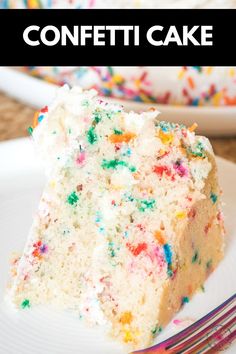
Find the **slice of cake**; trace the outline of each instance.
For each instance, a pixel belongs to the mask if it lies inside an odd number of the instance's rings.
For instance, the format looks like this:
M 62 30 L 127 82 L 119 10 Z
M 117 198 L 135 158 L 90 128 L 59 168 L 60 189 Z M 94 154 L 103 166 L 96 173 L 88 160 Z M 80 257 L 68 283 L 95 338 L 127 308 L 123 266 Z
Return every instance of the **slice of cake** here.
M 20 309 L 40 304 L 50 304 L 56 308 L 72 310 L 81 318 L 89 322 L 108 326 L 112 335 L 134 348 L 141 348 L 150 344 L 153 338 L 192 295 L 201 287 L 208 276 L 217 266 L 223 255 L 223 223 L 220 208 L 220 196 L 215 161 L 211 146 L 206 138 L 194 135 L 194 125 L 190 128 L 158 120 L 158 112 L 152 109 L 144 113 L 124 112 L 121 106 L 109 104 L 98 98 L 94 90 L 83 92 L 77 88 L 64 87 L 59 90 L 57 98 L 49 108 L 45 107 L 36 114 L 34 125 L 30 130 L 33 136 L 38 154 L 44 163 L 48 178 L 30 234 L 21 258 L 14 261 L 16 269 L 10 292 L 11 301 Z

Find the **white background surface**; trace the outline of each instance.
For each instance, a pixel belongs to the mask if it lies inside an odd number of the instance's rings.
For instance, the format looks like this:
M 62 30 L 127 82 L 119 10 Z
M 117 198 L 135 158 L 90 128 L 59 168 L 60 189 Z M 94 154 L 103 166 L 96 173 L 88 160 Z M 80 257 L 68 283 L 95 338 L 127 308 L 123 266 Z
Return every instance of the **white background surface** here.
M 97 330 L 84 328 L 81 322 L 73 316 L 66 313 L 56 313 L 44 308 L 38 308 L 16 312 L 10 309 L 4 301 L 5 288 L 8 277 L 9 263 L 9 256 L 13 250 L 21 251 L 26 239 L 33 215 L 36 209 L 44 183 L 44 179 L 41 169 L 34 157 L 30 139 L 21 139 L 13 141 L 5 142 L 0 144 L 0 282 L 0 354 L 121 354 L 125 353 L 119 346 L 110 342 Z M 197 320 L 232 295 L 236 290 L 236 282 L 235 278 L 236 260 L 235 252 L 236 248 L 236 217 L 235 212 L 236 202 L 236 165 L 221 159 L 217 159 L 221 185 L 223 189 L 225 202 L 224 211 L 226 219 L 227 234 L 226 239 L 226 254 L 224 259 L 217 269 L 206 282 L 205 293 L 197 293 L 190 303 L 185 305 L 176 318 L 181 319 L 191 318 Z M 162 340 L 182 329 L 171 322 L 158 338 L 158 341 Z M 236 354 L 236 343 L 227 350 L 227 354 Z

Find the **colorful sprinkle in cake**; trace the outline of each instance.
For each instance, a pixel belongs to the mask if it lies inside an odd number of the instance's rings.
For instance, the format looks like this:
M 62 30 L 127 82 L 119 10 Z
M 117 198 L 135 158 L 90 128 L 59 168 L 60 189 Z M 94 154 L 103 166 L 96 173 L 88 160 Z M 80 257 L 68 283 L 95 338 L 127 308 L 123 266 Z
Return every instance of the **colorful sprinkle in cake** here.
M 45 107 L 35 115 L 33 125 L 30 129 L 39 156 L 44 163 L 48 179 L 22 256 L 14 260 L 13 279 L 9 294 L 11 300 L 17 308 L 25 309 L 41 304 L 48 304 L 58 309 L 70 310 L 85 322 L 108 326 L 110 335 L 133 348 L 142 348 L 151 344 L 153 339 L 184 304 L 188 302 L 196 291 L 202 287 L 207 277 L 216 267 L 223 256 L 224 232 L 215 160 L 210 143 L 206 138 L 194 135 L 195 125 L 188 127 L 159 120 L 159 112 L 153 109 L 139 114 L 134 112 L 126 113 L 121 106 L 107 103 L 99 98 L 94 90 L 82 92 L 81 88 L 63 86 L 58 92 L 58 96 L 50 107 Z

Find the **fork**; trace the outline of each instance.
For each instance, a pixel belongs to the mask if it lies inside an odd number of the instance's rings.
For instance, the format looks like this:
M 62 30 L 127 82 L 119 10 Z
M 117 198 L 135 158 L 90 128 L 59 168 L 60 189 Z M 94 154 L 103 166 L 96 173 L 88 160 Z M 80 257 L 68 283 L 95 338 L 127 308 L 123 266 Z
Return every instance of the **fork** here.
M 236 294 L 230 297 L 230 298 L 206 315 L 182 331 L 158 344 L 145 349 L 135 351 L 129 354 L 201 354 L 205 353 L 210 354 L 219 353 L 228 347 L 236 338 Z

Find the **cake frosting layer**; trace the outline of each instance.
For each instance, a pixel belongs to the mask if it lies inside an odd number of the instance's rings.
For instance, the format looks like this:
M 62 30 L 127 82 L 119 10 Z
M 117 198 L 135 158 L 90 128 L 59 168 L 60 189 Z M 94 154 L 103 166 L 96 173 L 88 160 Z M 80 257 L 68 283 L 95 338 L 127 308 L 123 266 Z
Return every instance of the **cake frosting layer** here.
M 50 107 L 45 107 L 35 115 L 34 124 L 30 129 L 39 158 L 43 161 L 48 180 L 22 256 L 14 261 L 12 286 L 9 292 L 11 301 L 20 309 L 40 304 L 49 304 L 57 308 L 73 311 L 82 319 L 90 323 L 107 326 L 112 336 L 136 349 L 150 344 L 153 338 L 203 283 L 212 270 L 216 267 L 223 255 L 223 222 L 220 207 L 220 192 L 213 152 L 208 139 L 194 135 L 195 124 L 189 128 L 185 126 L 161 121 L 159 112 L 154 109 L 141 113 L 125 112 L 122 106 L 109 104 L 97 96 L 95 90 L 82 92 L 79 88 L 70 89 L 66 86 L 58 91 L 57 97 Z

